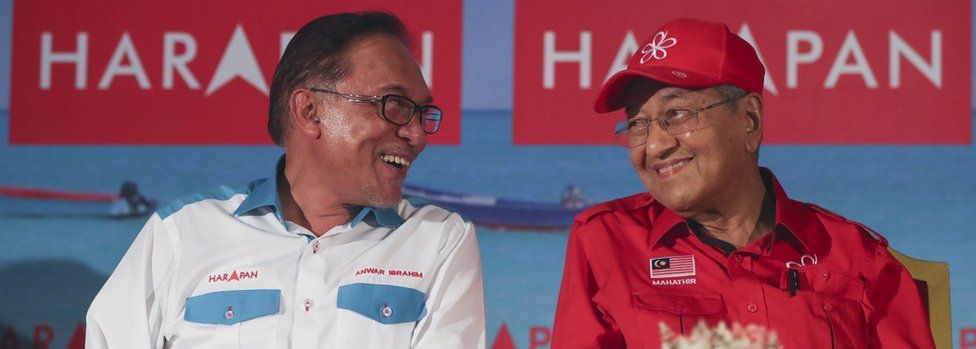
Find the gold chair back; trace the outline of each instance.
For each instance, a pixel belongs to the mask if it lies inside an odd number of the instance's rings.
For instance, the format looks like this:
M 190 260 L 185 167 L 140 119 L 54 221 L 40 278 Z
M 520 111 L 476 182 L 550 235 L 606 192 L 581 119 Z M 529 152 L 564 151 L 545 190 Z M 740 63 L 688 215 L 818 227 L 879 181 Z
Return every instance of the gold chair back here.
M 931 331 L 937 348 L 952 349 L 952 332 L 950 306 L 949 269 L 948 263 L 921 260 L 907 256 L 889 247 L 889 250 L 897 260 L 905 266 L 919 287 L 928 312 Z

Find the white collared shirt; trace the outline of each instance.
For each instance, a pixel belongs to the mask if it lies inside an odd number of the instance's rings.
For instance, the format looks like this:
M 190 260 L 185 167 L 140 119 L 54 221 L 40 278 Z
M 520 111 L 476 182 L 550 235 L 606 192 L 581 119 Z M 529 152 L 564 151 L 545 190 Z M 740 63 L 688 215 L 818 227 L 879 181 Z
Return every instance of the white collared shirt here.
M 222 187 L 214 192 L 190 197 L 162 209 L 151 217 L 91 305 L 87 318 L 86 348 L 485 348 L 485 322 L 481 265 L 474 227 L 456 214 L 435 206 L 414 204 L 405 199 L 393 209 L 364 208 L 352 222 L 331 229 L 318 238 L 303 227 L 281 219 L 274 177 L 254 182 L 237 191 Z

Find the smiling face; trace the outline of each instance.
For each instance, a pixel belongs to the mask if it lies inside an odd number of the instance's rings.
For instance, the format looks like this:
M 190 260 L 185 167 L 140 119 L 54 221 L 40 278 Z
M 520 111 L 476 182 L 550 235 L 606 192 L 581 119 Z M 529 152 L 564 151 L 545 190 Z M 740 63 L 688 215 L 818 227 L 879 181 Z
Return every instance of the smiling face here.
M 410 166 L 426 146 L 426 136 L 416 114 L 409 125 L 398 126 L 383 119 L 380 103 L 351 102 L 344 97 L 332 94 L 321 93 L 316 96 L 318 100 L 316 112 L 321 121 L 321 136 L 313 149 L 315 161 L 321 167 L 320 182 L 337 196 L 342 204 L 377 207 L 389 207 L 397 205 L 401 198 L 401 188 Z M 334 90 L 343 93 L 376 96 L 395 94 L 405 96 L 419 104 L 431 103 L 430 94 L 418 65 L 406 47 L 399 41 L 387 35 L 374 35 L 358 41 L 351 46 L 345 55 L 349 70 L 345 78 L 334 86 Z
M 747 105 L 755 101 L 748 101 L 753 96 L 729 103 L 737 107 L 723 106 L 699 112 L 699 128 L 677 135 L 671 135 L 661 129 L 656 122 L 651 124 L 645 145 L 630 148 L 630 160 L 642 182 L 656 200 L 685 217 L 714 210 L 727 203 L 734 188 L 756 169 L 758 145 L 761 132 L 756 131 L 761 120 L 750 116 Z M 721 101 L 724 97 L 714 88 L 694 90 L 664 85 L 643 78 L 633 83 L 626 92 L 626 109 L 629 118 L 640 117 L 652 119 L 670 109 L 680 108 L 684 109 L 701 107 Z

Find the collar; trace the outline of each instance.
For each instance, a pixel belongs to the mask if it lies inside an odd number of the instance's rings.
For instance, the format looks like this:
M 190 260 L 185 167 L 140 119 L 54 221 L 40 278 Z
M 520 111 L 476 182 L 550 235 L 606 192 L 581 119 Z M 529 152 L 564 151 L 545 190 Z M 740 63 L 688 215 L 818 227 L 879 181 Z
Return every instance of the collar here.
M 383 208 L 363 207 L 354 219 L 350 222 L 350 227 L 354 228 L 361 222 L 372 214 L 372 219 L 381 226 L 388 228 L 392 228 L 397 227 L 404 223 L 405 219 L 401 216 L 399 214 L 395 208 Z
M 265 214 L 269 209 L 273 212 L 280 223 L 284 226 L 284 221 L 281 210 L 281 205 L 277 185 L 280 176 L 283 176 L 285 161 L 285 155 L 282 155 L 278 160 L 271 176 L 253 182 L 249 185 L 250 193 L 240 205 L 233 213 L 234 216 L 239 216 L 258 211 Z
M 285 163 L 285 155 L 282 155 L 278 160 L 273 173 L 270 177 L 261 179 L 253 182 L 249 185 L 250 193 L 233 213 L 234 217 L 258 212 L 262 214 L 269 210 L 273 211 L 280 224 L 285 226 L 281 208 L 281 204 L 277 186 L 278 181 L 283 175 Z M 389 228 L 393 228 L 405 223 L 404 219 L 395 208 L 383 208 L 363 207 L 350 223 L 353 228 L 361 222 L 370 218 L 379 225 Z
M 793 235 L 800 243 L 807 252 L 818 253 L 822 254 L 826 250 L 829 243 L 825 229 L 813 213 L 800 203 L 790 199 L 772 172 L 766 168 L 760 168 L 760 173 L 767 188 L 772 190 L 775 200 L 775 230 L 772 238 L 776 240 L 776 234 L 781 231 Z M 648 242 L 652 247 L 658 244 L 665 235 L 681 231 L 690 233 L 690 228 L 686 220 L 674 211 L 658 203 L 649 205 L 648 212 L 651 225 Z M 770 242 L 764 250 L 766 253 L 774 244 Z M 650 200 L 649 204 L 655 200 L 647 195 Z
M 790 234 L 798 240 L 806 252 L 822 255 L 827 251 L 829 244 L 829 236 L 821 222 L 814 213 L 802 203 L 790 199 L 776 178 L 770 170 L 765 168 L 760 168 L 760 173 L 768 187 L 772 189 L 776 201 L 775 230 L 771 241 L 764 250 L 767 254 L 774 244 L 778 233 L 783 232 Z
M 689 232 L 690 228 L 686 220 L 674 211 L 665 207 L 659 203 L 654 202 L 650 207 L 649 212 L 651 225 L 651 229 L 648 238 L 649 245 L 653 247 L 659 243 L 664 236 L 679 231 Z M 650 195 L 646 195 L 652 201 L 656 201 Z

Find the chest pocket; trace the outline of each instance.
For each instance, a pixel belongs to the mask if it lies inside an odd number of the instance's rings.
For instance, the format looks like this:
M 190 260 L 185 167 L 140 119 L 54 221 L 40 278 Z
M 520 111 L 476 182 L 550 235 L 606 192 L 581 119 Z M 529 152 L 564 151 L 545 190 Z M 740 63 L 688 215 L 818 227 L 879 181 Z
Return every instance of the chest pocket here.
M 198 347 L 217 348 L 275 348 L 276 334 L 281 302 L 280 290 L 260 289 L 258 290 L 243 290 L 221 291 L 194 296 L 187 298 L 183 318 L 187 324 L 172 344 L 173 348 L 194 348 Z
M 844 298 L 853 302 L 858 302 L 862 299 L 864 291 L 863 282 L 858 279 L 837 271 L 833 271 L 827 266 L 817 265 L 798 269 L 800 277 L 800 290 L 809 290 L 819 294 L 835 297 Z
M 406 287 L 392 285 L 363 283 L 353 283 L 339 287 L 337 297 L 339 336 L 339 343 L 356 343 L 359 348 L 393 348 L 393 345 L 408 347 L 411 342 L 411 337 L 415 323 L 426 315 L 426 294 L 418 290 Z
M 692 328 L 700 322 L 704 322 L 709 326 L 715 326 L 719 320 L 724 318 L 726 309 L 721 295 L 698 294 L 659 292 L 635 292 L 632 299 L 635 306 L 644 311 L 637 311 L 638 321 L 647 343 L 656 343 L 662 333 L 661 324 L 666 325 L 674 334 L 681 334 L 690 333 Z
M 426 297 L 424 293 L 414 289 L 405 287 L 391 285 L 360 283 L 340 286 L 338 293 L 337 308 L 349 310 L 383 324 L 395 324 L 419 321 L 426 313 L 425 303 Z
M 816 265 L 798 268 L 800 285 L 798 296 L 805 298 L 808 307 L 812 308 L 814 314 L 822 314 L 826 327 L 824 333 L 830 333 L 831 345 L 836 348 L 861 348 L 866 346 L 866 318 L 860 301 L 864 293 L 864 286 L 862 280 L 842 273 L 827 265 Z

